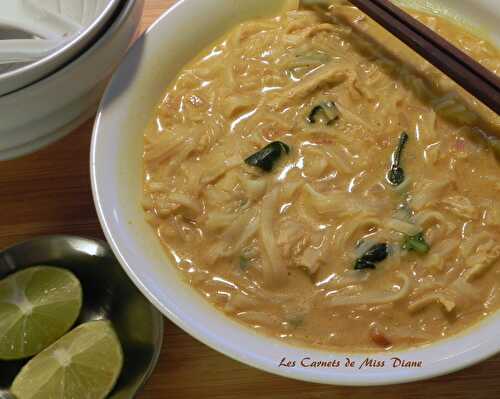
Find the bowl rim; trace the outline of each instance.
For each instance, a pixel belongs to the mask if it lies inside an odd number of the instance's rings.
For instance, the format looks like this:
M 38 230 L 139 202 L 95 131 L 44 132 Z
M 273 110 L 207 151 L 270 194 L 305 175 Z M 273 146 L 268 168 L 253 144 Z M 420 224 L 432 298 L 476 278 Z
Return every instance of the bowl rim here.
M 134 5 L 138 3 L 144 5 L 144 0 L 121 0 L 120 5 L 116 12 L 108 22 L 109 24 L 104 32 L 88 47 L 76 57 L 71 60 L 60 68 L 54 71 L 50 74 L 30 84 L 3 95 L 0 95 L 0 107 L 4 101 L 15 101 L 19 99 L 15 96 L 21 96 L 26 94 L 28 90 L 35 90 L 39 92 L 44 90 L 46 85 L 51 83 L 55 80 L 60 79 L 63 74 L 68 72 L 77 65 L 85 58 L 91 57 L 93 52 L 95 51 L 119 29 L 122 25 L 127 23 L 127 18 L 134 9 Z M 132 46 L 129 46 L 125 55 L 126 55 Z
M 218 339 L 212 335 L 207 334 L 205 330 L 180 312 L 172 309 L 158 298 L 141 279 L 135 271 L 134 262 L 125 255 L 121 248 L 122 243 L 117 237 L 119 232 L 123 233 L 123 224 L 119 226 L 107 211 L 113 206 L 109 204 L 105 204 L 103 199 L 105 187 L 101 182 L 97 165 L 101 163 L 97 152 L 102 136 L 105 134 L 102 127 L 105 117 L 105 107 L 114 90 L 118 90 L 120 77 L 126 70 L 125 66 L 135 48 L 141 45 L 140 43 L 153 34 L 159 25 L 168 24 L 169 19 L 175 17 L 182 7 L 197 0 L 180 0 L 162 14 L 141 36 L 128 51 L 122 63 L 115 73 L 106 90 L 99 107 L 92 134 L 90 157 L 90 172 L 92 193 L 99 221 L 107 241 L 127 274 L 143 294 L 163 314 L 175 324 L 197 340 L 228 357 L 257 369 L 288 378 L 309 382 L 346 386 L 380 386 L 406 383 L 424 380 L 448 374 L 465 368 L 491 357 L 500 352 L 500 343 L 492 345 L 496 340 L 490 340 L 479 347 L 460 352 L 455 356 L 450 356 L 429 368 L 413 373 L 392 374 L 388 372 L 383 374 L 358 374 L 353 377 L 348 377 L 344 374 L 339 377 L 332 373 L 328 377 L 302 372 L 298 369 L 286 369 L 274 366 L 269 359 L 264 359 L 252 354 L 245 353 L 244 348 L 236 347 Z M 468 336 L 470 332 L 479 330 L 478 324 L 467 330 L 462 334 L 458 334 L 431 344 L 432 348 L 447 342 L 455 341 L 463 335 Z M 306 346 L 301 346 L 279 342 L 282 345 L 298 349 L 303 349 L 305 353 L 313 348 Z M 262 334 L 258 334 L 263 343 L 277 340 Z M 500 311 L 484 320 L 497 322 Z M 408 349 L 417 352 L 430 346 L 422 346 Z M 395 352 L 380 353 L 380 356 L 386 356 Z M 367 353 L 368 357 L 378 353 Z M 128 235 L 134 234 L 128 231 Z M 110 160 L 106 159 L 103 163 Z
M 47 97 L 47 92 L 53 92 L 55 87 L 62 86 L 63 95 L 37 109 L 36 118 L 20 119 L 20 124 L 16 122 L 15 129 L 0 130 L 0 160 L 14 159 L 34 152 L 55 142 L 68 134 L 96 113 L 100 100 L 114 69 L 118 66 L 122 56 L 126 54 L 138 32 L 140 15 L 144 7 L 144 0 L 122 0 L 111 20 L 105 32 L 81 54 L 53 73 L 25 87 L 5 95 L 0 95 L 0 120 L 5 112 L 14 115 L 8 110 L 20 108 L 18 104 L 27 102 L 27 108 Z M 93 87 L 85 83 L 76 82 L 68 88 L 64 83 L 81 68 L 83 64 L 95 63 L 99 62 L 103 70 L 109 69 L 104 75 L 94 74 L 93 79 L 99 78 L 99 93 L 92 94 L 92 88 L 98 87 L 96 82 Z M 120 59 L 110 58 L 108 62 L 103 63 L 96 57 L 96 53 L 101 54 L 104 47 L 109 46 L 120 32 L 123 37 L 128 37 L 128 42 L 121 52 Z M 60 103 L 71 113 L 82 104 L 82 97 L 89 108 L 85 109 L 82 114 L 70 120 L 59 117 L 55 123 L 52 116 L 60 114 Z M 15 131 L 18 143 L 13 144 L 4 140 Z M 124 36 L 124 33 L 133 19 L 134 32 Z M 47 133 L 40 134 L 40 125 Z M 37 127 L 33 127 L 34 121 L 38 123 Z M 19 126 L 24 130 L 19 132 Z M 5 138 L 1 133 L 6 133 Z
M 116 13 L 122 4 L 128 0 L 109 0 L 106 6 L 99 15 L 90 25 L 83 29 L 70 40 L 61 47 L 47 56 L 21 67 L 0 74 L 0 98 L 12 94 L 38 82 L 57 72 L 66 65 L 72 62 L 76 59 L 97 41 L 113 22 L 116 16 Z M 11 87 L 4 91 L 2 85 L 11 80 L 19 77 L 27 72 L 35 74 L 21 83 Z M 76 53 L 69 57 L 58 61 L 58 58 L 65 55 L 68 50 L 72 50 L 74 46 L 83 41 L 83 43 L 76 49 Z M 46 65 L 48 69 L 44 72 L 40 71 L 36 72 L 39 68 L 44 68 Z M 56 63 L 51 68 L 49 65 L 54 62 Z

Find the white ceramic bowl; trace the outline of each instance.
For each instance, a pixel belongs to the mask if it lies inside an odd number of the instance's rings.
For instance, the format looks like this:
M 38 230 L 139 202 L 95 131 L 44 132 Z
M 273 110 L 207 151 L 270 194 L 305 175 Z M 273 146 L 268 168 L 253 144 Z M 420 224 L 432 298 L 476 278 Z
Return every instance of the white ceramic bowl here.
M 94 131 L 91 152 L 91 170 L 93 194 L 100 220 L 107 238 L 124 269 L 147 298 L 164 314 L 191 335 L 213 348 L 235 359 L 269 372 L 297 379 L 339 385 L 377 385 L 407 382 L 444 374 L 470 365 L 495 354 L 500 350 L 500 314 L 490 318 L 466 334 L 454 337 L 429 346 L 397 353 L 370 355 L 375 359 L 386 362 L 384 367 L 357 369 L 366 356 L 332 352 L 289 345 L 256 333 L 225 316 L 181 280 L 180 276 L 163 251 L 153 231 L 145 221 L 140 204 L 142 181 L 142 167 L 143 131 L 167 85 L 176 75 L 181 67 L 228 28 L 246 16 L 257 16 L 268 0 L 241 1 L 227 0 L 184 0 L 166 13 L 134 46 L 115 75 L 101 105 Z M 497 0 L 462 0 L 441 0 L 441 6 L 455 7 L 456 12 L 468 11 L 469 21 L 497 34 L 500 21 Z M 337 368 L 320 368 L 302 367 L 299 362 L 305 358 L 320 360 L 338 360 L 342 364 Z M 393 368 L 391 359 L 394 355 L 409 361 L 423 362 L 420 368 Z M 278 367 L 283 358 L 297 362 L 295 367 Z M 346 356 L 356 363 L 356 367 L 345 367 Z
M 47 78 L 16 92 L 0 97 L 0 160 L 14 158 L 34 151 L 58 139 L 71 131 L 95 113 L 108 79 L 123 57 L 135 34 L 141 18 L 144 0 L 126 0 L 112 24 L 93 46 L 71 63 Z
M 0 25 L 12 26 L 41 38 L 62 40 L 63 44 L 50 54 L 37 61 L 0 74 L 0 96 L 23 88 L 53 73 L 61 67 L 71 61 L 89 47 L 105 29 L 119 5 L 121 0 L 67 0 L 63 3 L 54 2 L 50 0 L 5 0 L 4 9 L 0 18 Z M 60 16 L 61 20 L 54 18 L 53 15 Z

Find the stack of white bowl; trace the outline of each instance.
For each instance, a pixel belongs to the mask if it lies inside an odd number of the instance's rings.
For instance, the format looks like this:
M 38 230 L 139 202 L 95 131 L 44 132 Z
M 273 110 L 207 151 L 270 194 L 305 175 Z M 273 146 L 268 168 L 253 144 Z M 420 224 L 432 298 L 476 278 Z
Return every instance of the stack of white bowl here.
M 137 30 L 142 12 L 144 0 L 1 0 L 0 25 L 0 160 L 11 159 L 34 151 L 54 141 L 68 133 L 94 114 L 108 79 L 123 57 Z

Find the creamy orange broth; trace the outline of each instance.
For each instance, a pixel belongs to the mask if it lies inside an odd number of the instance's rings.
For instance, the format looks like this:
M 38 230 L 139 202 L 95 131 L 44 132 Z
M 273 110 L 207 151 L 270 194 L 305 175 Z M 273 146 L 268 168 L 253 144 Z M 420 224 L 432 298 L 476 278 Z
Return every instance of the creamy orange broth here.
M 500 258 L 500 168 L 494 152 L 499 149 L 500 122 L 498 117 L 347 2 L 335 1 L 329 9 L 294 9 L 274 18 L 243 23 L 185 67 L 169 88 L 145 137 L 143 204 L 147 218 L 187 281 L 223 312 L 250 326 L 283 340 L 353 352 L 424 345 L 460 332 L 499 309 Z M 497 48 L 447 20 L 420 13 L 411 13 L 499 75 L 500 55 Z M 277 147 L 279 158 L 269 172 L 244 160 L 276 140 L 285 144 Z M 405 178 L 398 186 L 387 179 L 402 132 L 409 134 L 400 159 Z M 373 261 L 366 253 L 378 246 L 384 255 Z

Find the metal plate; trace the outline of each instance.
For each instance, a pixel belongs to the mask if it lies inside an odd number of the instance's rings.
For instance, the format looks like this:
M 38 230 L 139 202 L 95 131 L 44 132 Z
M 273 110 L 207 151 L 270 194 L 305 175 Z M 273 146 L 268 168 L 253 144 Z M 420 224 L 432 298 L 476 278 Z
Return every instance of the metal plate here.
M 160 313 L 144 298 L 122 270 L 108 246 L 104 242 L 73 236 L 46 236 L 16 245 L 0 253 L 0 279 L 14 272 L 36 265 L 48 265 L 61 267 L 72 271 L 80 280 L 83 290 L 83 304 L 81 313 L 75 325 L 88 321 L 106 319 L 111 321 L 120 339 L 124 353 L 124 364 L 122 372 L 109 399 L 124 399 L 133 398 L 149 376 L 156 364 L 162 344 L 163 332 L 163 319 Z M 27 360 L 20 361 L 0 361 L 0 399 L 9 398 L 8 387 Z

